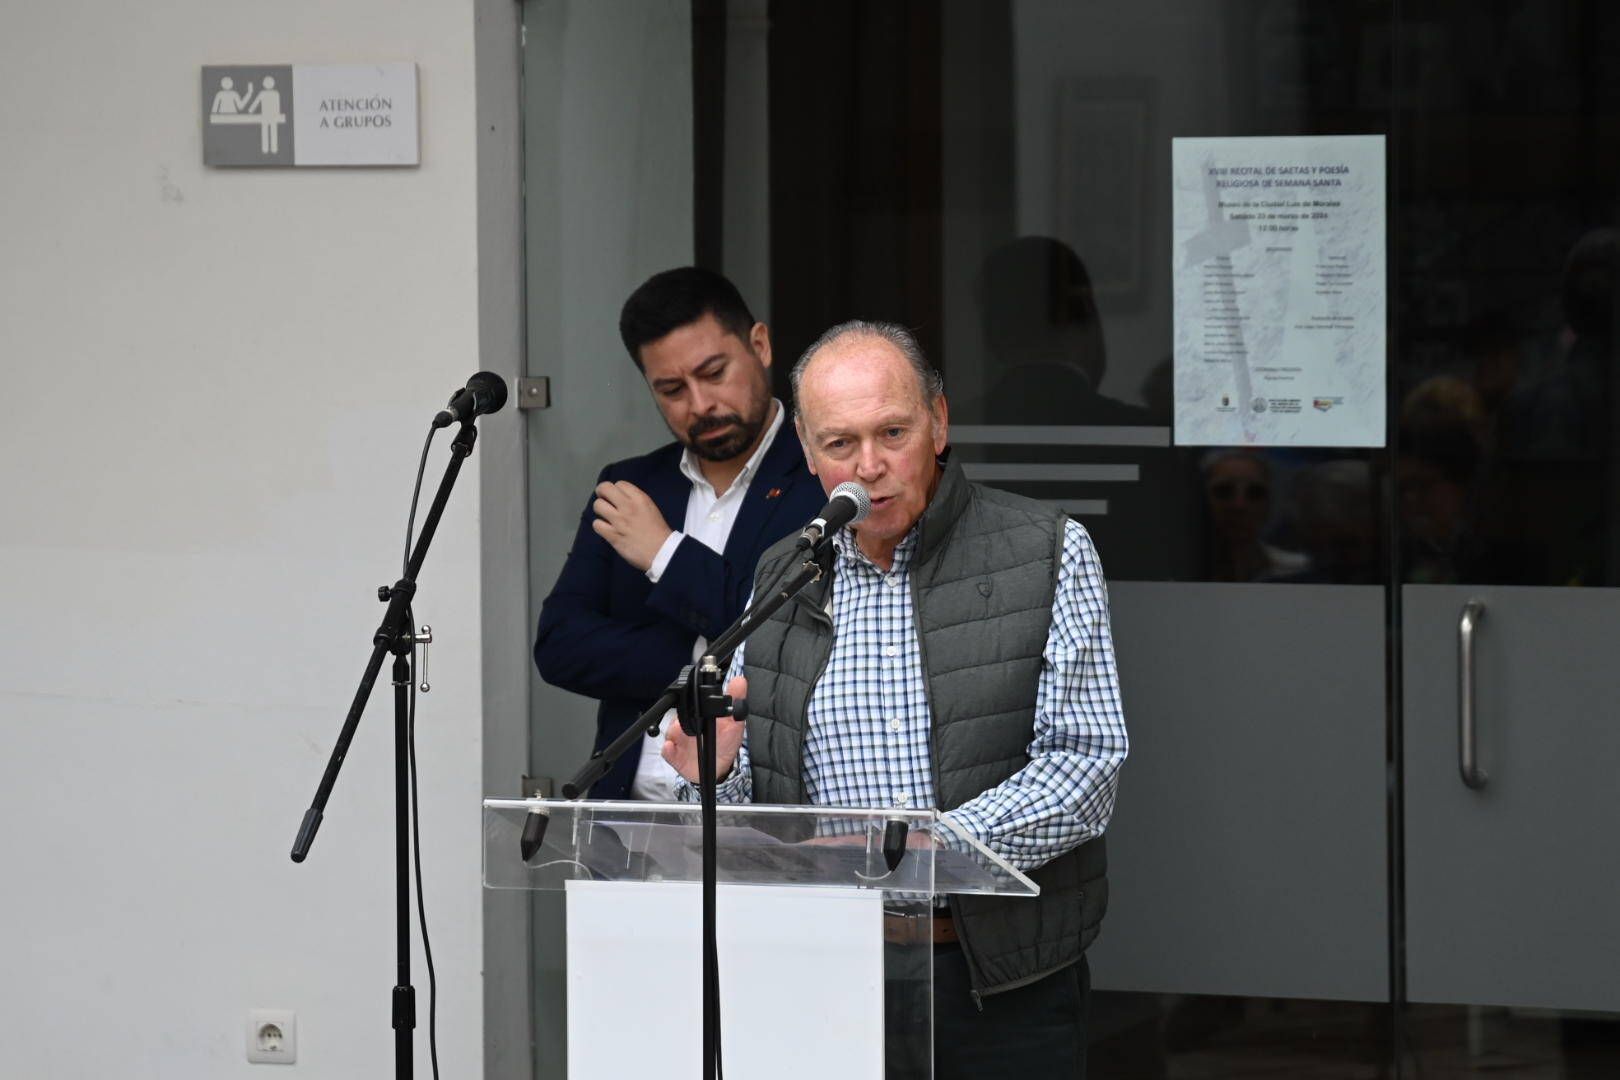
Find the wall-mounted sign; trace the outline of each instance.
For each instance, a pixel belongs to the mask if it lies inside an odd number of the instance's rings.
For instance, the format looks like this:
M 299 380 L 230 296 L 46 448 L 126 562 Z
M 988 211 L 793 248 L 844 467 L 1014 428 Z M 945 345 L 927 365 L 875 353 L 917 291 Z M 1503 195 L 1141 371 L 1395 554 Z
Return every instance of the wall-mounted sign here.
M 1172 145 L 1173 223 L 1175 442 L 1181 445 L 1234 445 L 1380 447 L 1385 443 L 1386 279 L 1385 149 L 1383 136 L 1175 138 Z
M 345 166 L 413 166 L 419 164 L 417 70 L 414 62 L 370 65 L 223 65 L 202 67 L 201 90 L 204 165 L 232 167 Z

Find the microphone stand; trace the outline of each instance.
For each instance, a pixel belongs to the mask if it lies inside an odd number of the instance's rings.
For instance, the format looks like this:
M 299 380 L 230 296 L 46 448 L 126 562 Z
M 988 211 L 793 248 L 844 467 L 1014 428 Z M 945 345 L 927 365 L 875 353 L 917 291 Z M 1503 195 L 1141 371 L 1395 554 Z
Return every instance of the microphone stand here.
M 703 1080 L 715 1080 L 721 1059 L 718 968 L 715 905 L 717 890 L 716 798 L 717 770 L 716 720 L 723 715 L 746 717 L 746 703 L 735 703 L 723 692 L 721 660 L 728 660 L 740 644 L 786 602 L 826 572 L 823 562 L 830 547 L 830 535 L 813 544 L 796 572 L 742 614 L 712 645 L 696 665 L 686 667 L 664 692 L 622 735 L 594 755 L 562 789 L 565 799 L 579 799 L 638 740 L 658 730 L 665 712 L 673 707 L 685 732 L 697 739 L 702 833 L 702 884 Z M 532 814 L 521 843 L 525 862 L 537 852 L 543 840 L 544 817 Z
M 417 641 L 411 609 L 417 578 L 462 465 L 473 449 L 478 432 L 469 418 L 451 443 L 451 457 L 401 579 L 392 586 L 378 587 L 378 598 L 389 605 L 373 640 L 373 650 L 310 808 L 306 811 L 290 854 L 293 862 L 303 863 L 321 823 L 326 805 L 385 657 L 392 652 L 395 718 L 396 983 L 391 995 L 391 1015 L 395 1038 L 395 1077 L 408 1080 L 413 1076 L 413 1036 L 416 1023 L 415 993 L 410 981 L 410 872 L 408 760 L 410 684 L 413 680 L 412 655 Z

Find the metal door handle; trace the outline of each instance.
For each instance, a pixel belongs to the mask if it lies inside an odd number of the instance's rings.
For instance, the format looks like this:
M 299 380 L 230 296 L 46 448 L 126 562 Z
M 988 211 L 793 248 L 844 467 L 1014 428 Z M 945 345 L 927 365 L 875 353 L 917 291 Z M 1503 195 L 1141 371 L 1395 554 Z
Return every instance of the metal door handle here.
M 1458 628 L 1459 767 L 1462 782 L 1471 789 L 1481 789 L 1487 781 L 1487 774 L 1478 764 L 1476 743 L 1474 639 L 1475 630 L 1485 611 L 1485 601 L 1476 598 L 1468 600 L 1463 607 Z

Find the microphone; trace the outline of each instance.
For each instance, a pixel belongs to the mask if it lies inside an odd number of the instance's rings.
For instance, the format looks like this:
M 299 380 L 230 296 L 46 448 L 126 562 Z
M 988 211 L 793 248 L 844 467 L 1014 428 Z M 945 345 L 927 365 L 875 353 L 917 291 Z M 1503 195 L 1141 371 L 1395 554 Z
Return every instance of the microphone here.
M 432 421 L 433 428 L 443 428 L 454 422 L 467 422 L 478 416 L 494 413 L 504 407 L 508 394 L 506 382 L 502 377 L 491 372 L 481 371 L 470 377 L 465 387 L 454 394 L 446 408 L 439 411 Z
M 891 820 L 886 823 L 881 847 L 885 863 L 891 873 L 897 869 L 906 852 L 909 828 L 906 820 Z
M 520 838 L 520 855 L 524 863 L 529 863 L 541 849 L 549 820 L 549 810 L 531 810 L 526 819 Z
M 836 486 L 827 503 L 801 533 L 798 545 L 801 549 L 814 546 L 823 539 L 848 525 L 860 522 L 870 514 L 871 504 L 869 495 L 861 485 L 852 481 L 847 481 Z

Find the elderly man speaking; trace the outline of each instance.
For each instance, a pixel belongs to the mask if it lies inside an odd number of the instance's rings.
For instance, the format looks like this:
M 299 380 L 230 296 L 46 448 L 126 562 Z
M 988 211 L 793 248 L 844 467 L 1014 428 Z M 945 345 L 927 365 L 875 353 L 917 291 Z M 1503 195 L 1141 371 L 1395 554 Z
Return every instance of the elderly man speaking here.
M 871 494 L 872 513 L 855 528 L 835 535 L 829 572 L 773 615 L 734 656 L 729 692 L 749 697 L 747 725 L 722 718 L 717 736 L 720 801 L 867 807 L 940 807 L 956 823 L 1031 876 L 1042 888 L 1035 899 L 959 896 L 935 920 L 935 1075 L 939 1077 L 1083 1077 L 1089 974 L 1083 952 L 1097 933 L 1107 899 L 1104 834 L 1126 748 L 1102 569 L 1085 528 L 1048 505 L 969 482 L 958 464 L 947 464 L 948 410 L 940 378 L 906 328 L 856 320 L 832 328 L 806 350 L 792 371 L 797 430 L 811 470 L 828 493 L 845 480 L 858 482 Z M 676 726 L 665 743 L 664 756 L 689 783 L 697 779 L 696 746 Z M 754 581 L 772 581 L 794 555 L 791 537 L 763 554 Z

